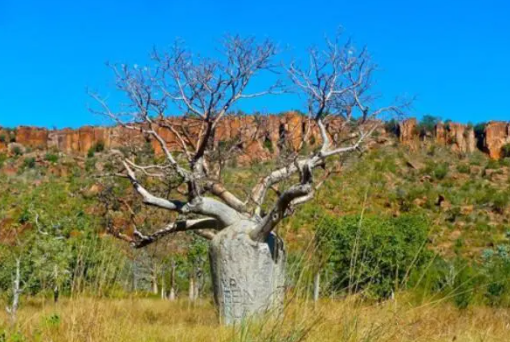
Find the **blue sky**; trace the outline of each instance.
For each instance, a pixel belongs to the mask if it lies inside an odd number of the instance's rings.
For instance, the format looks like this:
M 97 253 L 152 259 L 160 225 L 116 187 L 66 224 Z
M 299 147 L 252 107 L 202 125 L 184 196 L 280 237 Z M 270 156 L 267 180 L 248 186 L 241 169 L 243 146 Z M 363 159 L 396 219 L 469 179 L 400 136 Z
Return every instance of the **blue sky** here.
M 417 99 L 410 114 L 416 117 L 427 113 L 462 122 L 510 119 L 509 97 L 510 91 L 510 2 L 502 0 L 470 1 L 393 1 L 327 1 L 323 0 L 305 1 L 198 1 L 194 0 L 176 1 L 95 0 L 75 1 L 0 0 L 0 126 L 33 125 L 52 127 L 75 127 L 87 124 L 105 124 L 106 120 L 88 112 L 87 105 L 92 102 L 85 93 L 86 86 L 113 97 L 112 76 L 104 61 L 144 64 L 152 47 L 165 48 L 179 36 L 192 48 L 205 54 L 215 49 L 215 45 L 224 34 L 235 33 L 273 39 L 291 55 L 302 58 L 308 45 L 320 43 L 325 34 L 333 34 L 341 25 L 358 45 L 367 45 L 380 69 L 377 75 L 377 90 L 388 100 L 401 95 L 416 95 Z M 279 96 L 242 104 L 243 109 L 276 112 L 301 106 L 303 101 L 293 96 Z

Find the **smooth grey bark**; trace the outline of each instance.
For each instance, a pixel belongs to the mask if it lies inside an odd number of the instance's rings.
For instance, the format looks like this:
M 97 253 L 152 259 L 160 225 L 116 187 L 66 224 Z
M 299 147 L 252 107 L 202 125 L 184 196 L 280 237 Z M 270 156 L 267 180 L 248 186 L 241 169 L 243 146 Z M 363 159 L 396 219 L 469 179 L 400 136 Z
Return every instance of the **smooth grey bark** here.
M 282 311 L 285 291 L 285 270 L 286 256 L 282 240 L 276 234 L 271 233 L 265 242 L 255 241 L 249 236 L 255 224 L 252 220 L 243 220 L 219 232 L 212 240 L 210 246 L 210 261 L 215 301 L 217 305 L 220 321 L 225 324 L 238 324 L 244 319 L 267 313 L 278 313 Z
M 12 325 L 16 322 L 17 316 L 17 312 L 19 305 L 20 300 L 20 296 L 22 292 L 21 283 L 21 259 L 17 257 L 16 262 L 16 266 L 15 277 L 13 281 L 13 297 L 11 305 L 6 307 L 6 310 L 10 317 Z
M 320 269 L 318 269 L 314 277 L 314 285 L 313 298 L 314 302 L 318 302 L 320 295 L 320 282 L 321 278 Z
M 195 274 L 194 291 L 194 300 L 198 300 L 200 296 L 201 288 L 201 272 L 200 268 L 196 268 L 195 271 L 194 276 Z
M 161 288 L 161 299 L 165 299 L 166 297 L 166 284 L 165 282 L 164 271 L 162 275 Z
M 193 269 L 191 275 L 190 273 L 189 282 L 189 288 L 188 293 L 189 299 L 191 302 L 195 301 L 196 297 L 195 290 L 196 290 L 195 281 L 194 271 Z
M 172 260 L 171 266 L 171 270 L 170 287 L 169 300 L 173 301 L 176 299 L 175 286 L 175 278 L 176 266 L 175 261 Z
M 159 292 L 158 286 L 157 275 L 156 271 L 154 271 L 154 273 L 152 277 L 152 291 L 154 294 L 158 294 Z

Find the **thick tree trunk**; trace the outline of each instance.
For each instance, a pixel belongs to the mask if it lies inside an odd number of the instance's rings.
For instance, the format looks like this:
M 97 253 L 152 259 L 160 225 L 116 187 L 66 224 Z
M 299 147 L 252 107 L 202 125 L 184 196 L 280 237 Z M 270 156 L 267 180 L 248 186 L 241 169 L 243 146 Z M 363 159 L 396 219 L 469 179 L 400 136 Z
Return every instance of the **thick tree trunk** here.
M 277 313 L 282 311 L 285 289 L 285 267 L 286 257 L 283 243 L 275 234 L 271 234 L 265 243 L 254 242 L 250 237 L 249 232 L 255 223 L 245 220 L 223 230 L 214 237 L 210 247 L 211 270 L 215 300 L 217 305 L 221 322 L 225 324 L 236 324 L 247 318 L 270 312 Z

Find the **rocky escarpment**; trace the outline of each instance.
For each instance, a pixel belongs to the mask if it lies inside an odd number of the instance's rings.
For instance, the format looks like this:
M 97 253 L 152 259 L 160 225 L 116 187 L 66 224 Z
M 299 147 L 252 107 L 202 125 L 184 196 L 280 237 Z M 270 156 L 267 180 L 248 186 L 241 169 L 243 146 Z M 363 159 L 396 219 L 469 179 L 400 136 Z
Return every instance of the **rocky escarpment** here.
M 252 159 L 266 160 L 278 155 L 283 146 L 295 151 L 300 149 L 306 144 L 310 147 L 316 146 L 322 142 L 317 125 L 305 117 L 295 112 L 289 112 L 284 115 L 254 116 L 235 116 L 224 118 L 217 127 L 213 138 L 215 146 L 222 142 L 229 142 L 239 147 L 243 152 L 240 157 L 240 161 L 248 161 Z M 143 134 L 141 130 L 124 128 L 119 126 L 109 127 L 97 127 L 87 126 L 76 129 L 49 130 L 45 128 L 21 126 L 13 130 L 9 130 L 0 128 L 0 152 L 12 150 L 8 148 L 9 145 L 28 149 L 61 151 L 66 154 L 84 156 L 91 149 L 99 143 L 107 149 L 112 149 L 128 145 L 141 145 L 149 142 L 157 155 L 162 154 L 162 148 L 158 142 Z M 202 129 L 202 122 L 192 119 L 175 117 L 166 119 L 164 125 L 158 126 L 158 133 L 164 140 L 171 151 L 181 150 L 183 140 L 188 146 L 192 146 Z M 340 120 L 336 119 L 328 121 L 327 127 L 331 139 L 335 140 L 340 129 Z M 171 125 L 173 130 L 168 129 Z
M 510 143 L 510 123 L 493 121 L 486 124 L 482 134 L 476 135 L 473 127 L 464 124 L 449 122 L 451 123 L 439 123 L 435 125 L 433 133 L 429 136 L 421 136 L 418 127 L 418 123 L 416 119 L 410 118 L 399 123 L 398 132 L 400 142 L 405 145 L 415 146 L 424 140 L 431 139 L 437 144 L 450 147 L 453 151 L 461 153 L 472 153 L 480 148 L 484 152 L 488 153 L 491 158 L 496 159 L 503 157 L 503 147 Z
M 504 122 L 491 122 L 487 124 L 485 131 L 484 147 L 489 154 L 491 158 L 496 159 L 500 159 L 502 156 L 502 152 L 503 146 L 510 143 L 510 123 Z
M 321 137 L 317 126 L 305 117 L 295 112 L 289 112 L 283 115 L 255 116 L 236 116 L 228 117 L 221 121 L 215 132 L 213 144 L 231 142 L 241 149 L 240 161 L 265 160 L 276 157 L 284 146 L 296 151 L 304 146 L 313 147 L 321 143 Z M 140 145 L 150 143 L 156 154 L 162 154 L 161 146 L 157 142 L 142 134 L 140 130 L 127 129 L 119 126 L 109 127 L 97 127 L 87 126 L 76 129 L 49 130 L 45 128 L 21 126 L 13 130 L 0 128 L 0 152 L 15 151 L 18 147 L 41 150 L 55 150 L 66 154 L 84 156 L 99 143 L 107 149 L 112 149 L 131 144 Z M 501 159 L 503 146 L 510 143 L 510 124 L 503 122 L 491 122 L 486 125 L 483 137 L 477 137 L 472 127 L 460 123 L 437 124 L 430 136 L 422 137 L 418 127 L 418 122 L 414 117 L 399 123 L 397 133 L 400 143 L 410 146 L 417 146 L 423 140 L 431 140 L 440 145 L 447 146 L 458 153 L 473 153 L 479 146 L 494 159 Z M 182 141 L 188 142 L 194 140 L 201 130 L 201 123 L 197 120 L 175 117 L 166 119 L 166 124 L 172 124 L 173 131 L 160 126 L 158 131 L 170 150 L 181 150 Z M 329 120 L 327 129 L 332 140 L 339 140 L 342 123 L 340 119 Z M 378 132 L 381 142 L 390 135 L 382 127 Z

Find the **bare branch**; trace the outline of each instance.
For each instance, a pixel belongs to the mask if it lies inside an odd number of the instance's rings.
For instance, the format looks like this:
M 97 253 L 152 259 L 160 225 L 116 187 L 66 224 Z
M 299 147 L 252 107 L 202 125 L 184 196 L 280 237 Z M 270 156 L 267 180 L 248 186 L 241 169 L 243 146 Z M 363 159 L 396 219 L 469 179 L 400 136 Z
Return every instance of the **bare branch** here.
M 222 184 L 214 182 L 209 182 L 205 184 L 205 189 L 209 191 L 214 195 L 218 197 L 224 201 L 228 205 L 238 211 L 244 213 L 248 212 L 247 211 L 246 203 L 243 202 L 233 194 L 225 188 Z
M 253 230 L 250 235 L 253 240 L 262 242 L 265 241 L 268 235 L 281 220 L 286 216 L 286 212 L 291 204 L 294 200 L 308 196 L 313 191 L 312 182 L 313 182 L 311 161 L 300 166 L 296 163 L 296 167 L 301 174 L 301 182 L 291 187 L 281 194 L 274 207 Z
M 210 229 L 216 230 L 221 228 L 216 220 L 208 218 L 204 219 L 186 220 L 173 222 L 162 228 L 150 234 L 146 235 L 142 233 L 137 229 L 135 229 L 132 237 L 120 232 L 114 227 L 109 227 L 109 232 L 116 237 L 130 243 L 135 248 L 141 248 L 153 243 L 170 234 L 186 231 L 196 231 L 200 234 L 202 234 Z M 209 233 L 210 237 L 213 233 Z
M 156 197 L 146 190 L 138 181 L 135 174 L 126 161 L 123 161 L 124 168 L 126 169 L 128 177 L 132 184 L 134 188 L 142 197 L 144 203 L 161 208 L 182 212 L 182 208 L 184 207 L 185 203 L 175 200 L 174 201 L 165 199 L 160 197 Z

